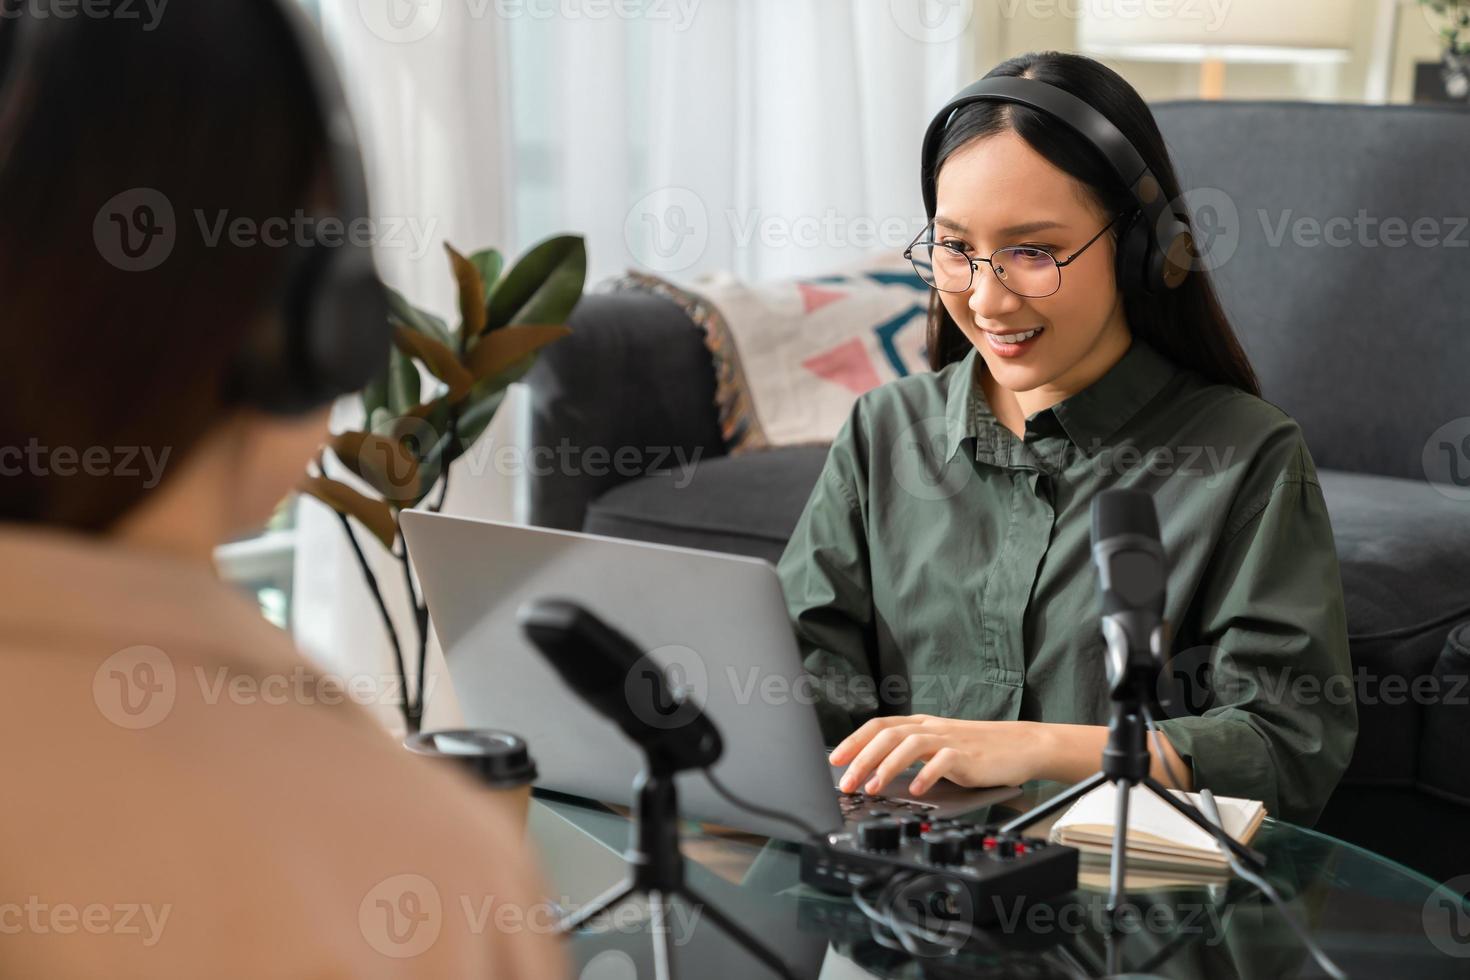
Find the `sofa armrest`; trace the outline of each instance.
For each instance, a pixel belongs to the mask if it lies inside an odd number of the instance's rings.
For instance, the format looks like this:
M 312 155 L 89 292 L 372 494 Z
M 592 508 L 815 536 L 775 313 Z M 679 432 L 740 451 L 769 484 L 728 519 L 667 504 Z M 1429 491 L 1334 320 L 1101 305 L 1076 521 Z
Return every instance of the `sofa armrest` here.
M 581 531 L 588 505 L 612 487 L 645 475 L 684 469 L 725 452 L 718 422 L 713 364 L 701 332 L 677 305 L 662 297 L 636 292 L 585 295 L 569 319 L 570 335 L 545 348 L 525 378 L 531 397 L 527 490 L 531 524 Z

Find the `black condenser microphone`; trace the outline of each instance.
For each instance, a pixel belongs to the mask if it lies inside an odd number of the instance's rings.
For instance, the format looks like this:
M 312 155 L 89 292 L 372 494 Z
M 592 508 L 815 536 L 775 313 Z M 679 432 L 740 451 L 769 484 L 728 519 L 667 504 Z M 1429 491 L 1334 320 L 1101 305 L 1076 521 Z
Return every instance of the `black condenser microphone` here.
M 664 670 L 628 638 L 582 606 L 566 599 L 542 598 L 529 601 L 518 610 L 517 619 L 526 637 L 536 646 L 565 682 L 594 709 L 617 724 L 631 740 L 642 746 L 652 762 L 667 772 L 711 766 L 722 754 L 722 740 L 716 728 L 699 706 L 671 688 Z
M 1094 497 L 1091 512 L 1091 539 L 1094 564 L 1098 570 L 1102 607 L 1101 629 L 1107 644 L 1107 667 L 1112 698 L 1118 699 L 1133 691 L 1154 692 L 1168 646 L 1168 626 L 1164 618 L 1166 568 L 1157 515 L 1151 495 L 1141 490 L 1109 489 Z

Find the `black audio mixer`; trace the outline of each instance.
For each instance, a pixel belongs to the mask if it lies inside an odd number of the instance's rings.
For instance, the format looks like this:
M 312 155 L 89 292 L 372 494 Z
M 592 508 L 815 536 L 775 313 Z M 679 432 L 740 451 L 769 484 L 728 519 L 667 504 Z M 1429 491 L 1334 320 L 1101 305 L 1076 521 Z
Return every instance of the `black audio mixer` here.
M 844 894 L 902 876 L 926 891 L 944 893 L 955 915 L 977 926 L 994 922 L 999 911 L 1020 902 L 1045 899 L 1077 888 L 1079 851 L 1039 838 L 1000 833 L 996 826 L 983 826 L 952 819 L 932 821 L 921 815 L 897 816 L 881 812 L 843 830 L 814 836 L 802 843 L 801 878 L 808 885 L 830 893 Z

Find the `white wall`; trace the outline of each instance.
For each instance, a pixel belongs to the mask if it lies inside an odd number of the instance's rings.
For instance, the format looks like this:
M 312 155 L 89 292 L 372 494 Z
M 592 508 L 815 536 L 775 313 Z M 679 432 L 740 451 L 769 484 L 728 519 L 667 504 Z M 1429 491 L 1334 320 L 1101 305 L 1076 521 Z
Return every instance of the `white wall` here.
M 1225 86 L 1226 99 L 1319 99 L 1335 101 L 1367 101 L 1367 88 L 1382 0 L 1342 0 L 1344 15 L 1354 20 L 1352 55 L 1342 65 L 1310 66 L 1234 64 L 1227 67 Z M 999 61 L 1028 51 L 1047 50 L 1077 51 L 1077 19 L 1069 15 L 1079 4 L 1057 0 L 975 0 L 978 77 Z M 1415 61 L 1438 61 L 1440 43 L 1414 0 L 1400 0 L 1396 9 L 1397 33 L 1391 76 L 1389 102 L 1411 102 Z M 1099 59 L 1122 75 L 1149 101 L 1197 97 L 1199 78 L 1199 65 Z M 1289 0 L 1282 3 L 1283 16 L 1289 16 Z

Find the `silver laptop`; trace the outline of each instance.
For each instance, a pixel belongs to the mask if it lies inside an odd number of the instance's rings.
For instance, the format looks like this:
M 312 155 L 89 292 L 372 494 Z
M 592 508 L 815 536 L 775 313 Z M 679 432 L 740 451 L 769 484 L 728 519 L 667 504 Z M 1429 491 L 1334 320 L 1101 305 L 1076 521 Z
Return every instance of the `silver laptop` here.
M 538 787 L 613 803 L 632 804 L 632 780 L 641 767 L 642 755 L 614 724 L 582 703 L 520 631 L 515 614 L 526 601 L 549 596 L 577 601 L 640 645 L 705 711 L 721 732 L 725 752 L 712 771 L 733 793 L 758 806 L 793 815 L 822 832 L 876 809 L 942 819 L 1012 798 L 1020 792 L 1014 787 L 969 790 L 943 780 L 921 797 L 843 795 L 834 787 L 842 771 L 827 764 L 810 678 L 805 673 L 775 568 L 764 560 L 600 536 L 406 510 L 401 515 L 402 527 L 467 726 L 505 729 L 526 738 L 538 768 Z M 799 839 L 801 833 L 785 822 L 735 807 L 714 791 L 700 773 L 683 773 L 677 778 L 683 815 L 782 839 Z M 901 793 L 902 777 L 887 787 Z

